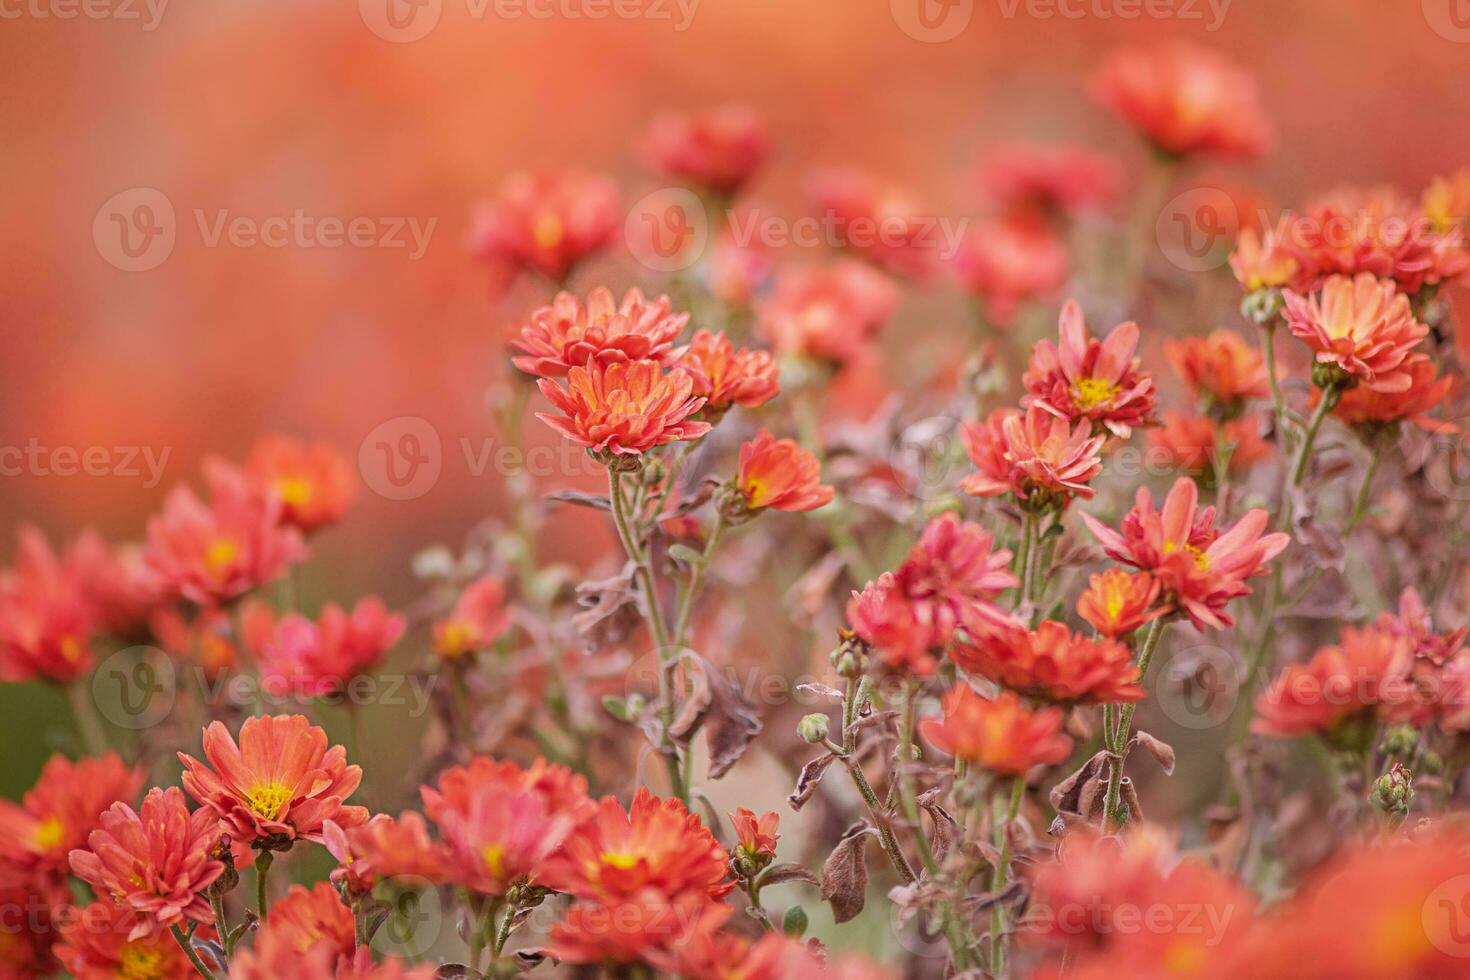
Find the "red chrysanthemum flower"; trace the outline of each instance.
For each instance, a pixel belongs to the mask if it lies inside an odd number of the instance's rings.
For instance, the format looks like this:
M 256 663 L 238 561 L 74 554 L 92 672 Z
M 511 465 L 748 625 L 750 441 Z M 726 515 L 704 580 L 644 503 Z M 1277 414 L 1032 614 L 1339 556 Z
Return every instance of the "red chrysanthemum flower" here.
M 1167 612 L 1167 608 L 1156 604 L 1161 590 L 1160 584 L 1145 572 L 1131 574 L 1121 569 L 1113 568 L 1090 577 L 1088 588 L 1078 597 L 1077 610 L 1080 617 L 1105 637 L 1116 639 L 1128 635 Z
M 580 820 L 590 814 L 593 806 L 586 796 L 586 780 L 561 767 L 546 765 L 542 759 L 526 772 L 511 762 L 497 763 L 480 756 L 469 765 L 447 770 L 436 789 L 421 789 L 426 811 L 441 831 L 448 854 L 446 872 L 452 880 L 479 894 L 503 895 L 513 883 L 529 879 L 540 882 L 549 860 Z
M 1122 182 L 1121 170 L 1111 157 L 1085 147 L 1012 143 L 997 148 L 990 152 L 977 170 L 976 181 L 984 200 L 1007 214 L 1038 215 L 1069 215 L 1102 210 L 1115 200 Z
M 1208 406 L 1228 409 L 1247 399 L 1258 399 L 1270 396 L 1268 377 L 1262 352 L 1242 339 L 1238 333 L 1224 329 L 1218 329 L 1207 335 L 1164 341 L 1165 354 L 1175 372 L 1185 383 L 1196 398 L 1207 402 Z
M 1128 49 L 1114 53 L 1090 81 L 1091 96 L 1151 142 L 1156 148 L 1173 156 L 1208 156 L 1220 158 L 1258 158 L 1269 143 L 1269 123 L 1260 102 L 1258 88 L 1252 76 L 1215 52 L 1185 43 L 1172 43 L 1148 49 Z
M 263 932 L 270 932 L 275 939 L 303 954 L 322 942 L 329 944 L 340 956 L 351 957 L 355 950 L 355 918 L 352 911 L 344 903 L 334 887 L 329 882 L 318 882 L 310 890 L 300 885 L 293 885 L 284 897 L 270 906 Z
M 197 971 L 167 929 L 152 923 L 148 932 L 136 938 L 128 938 L 135 919 L 127 909 L 105 900 L 92 903 L 65 916 L 59 926 L 55 954 L 60 963 L 74 980 L 189 980 L 198 976 Z
M 378 665 L 392 646 L 402 637 L 407 623 L 402 615 L 390 613 L 379 598 L 369 597 L 359 601 L 349 613 L 333 602 L 324 605 L 315 622 L 296 614 L 285 617 L 276 625 L 272 640 L 265 644 L 260 665 L 262 682 L 271 693 L 283 696 L 289 693 L 307 697 L 324 697 L 342 692 L 349 681 Z
M 972 637 L 1015 626 L 1013 619 L 994 602 L 1004 592 L 1020 584 L 1009 568 L 1012 555 L 1008 549 L 995 550 L 992 536 L 979 525 L 963 521 L 948 511 L 931 521 L 905 561 L 895 571 L 886 573 L 850 599 L 846 617 L 859 635 L 874 647 L 889 665 L 924 675 L 934 672 L 937 657 L 961 628 Z
M 1045 224 L 1035 220 L 1013 219 L 988 223 L 966 235 L 952 261 L 952 268 L 962 288 L 983 303 L 985 319 L 991 325 L 1007 327 L 1013 323 L 1018 310 L 1024 303 L 1049 297 L 1065 284 L 1068 276 L 1068 257 L 1063 244 Z
M 655 798 L 646 788 L 640 788 L 626 812 L 614 797 L 603 797 L 592 816 L 581 823 L 547 862 L 541 882 L 548 887 L 586 899 L 598 900 L 635 897 L 651 889 L 667 902 L 684 895 L 719 898 L 734 886 L 725 880 L 728 855 L 696 815 L 691 814 L 680 800 Z
M 1314 733 L 1351 740 L 1357 736 L 1341 726 L 1359 716 L 1381 710 L 1390 715 L 1405 708 L 1414 699 L 1408 676 L 1413 662 L 1413 649 L 1405 637 L 1383 629 L 1343 627 L 1338 644 L 1321 648 L 1307 664 L 1290 664 L 1257 699 L 1252 732 L 1275 737 L 1293 737 Z
M 702 330 L 695 334 L 690 344 L 673 352 L 670 359 L 672 368 L 688 373 L 693 381 L 693 391 L 706 399 L 704 411 L 707 416 L 722 414 L 735 404 L 750 409 L 771 401 L 779 392 L 779 373 L 775 358 L 767 351 L 742 348 L 737 350 L 725 334 Z
M 565 377 L 571 368 L 595 361 L 605 364 L 618 361 L 661 360 L 667 356 L 689 319 L 689 313 L 674 313 L 668 296 L 660 296 L 649 303 L 640 289 L 629 289 L 620 303 L 606 287 L 598 287 L 588 294 L 585 305 L 570 292 L 559 292 L 550 304 L 532 312 L 511 344 L 524 353 L 511 359 L 516 367 L 525 373 L 542 377 Z
M 739 848 L 747 857 L 757 861 L 768 861 L 775 857 L 778 838 L 779 814 L 773 811 L 757 816 L 754 811 L 739 807 L 730 817 L 737 839 Z
M 1003 692 L 993 699 L 985 699 L 962 681 L 944 695 L 942 701 L 943 719 L 925 718 L 920 723 L 920 732 L 935 747 L 957 759 L 1001 775 L 1021 777 L 1037 766 L 1058 764 L 1070 755 L 1073 741 L 1062 732 L 1065 719 L 1060 708 L 1049 707 L 1034 711 L 1028 710 L 1015 693 Z
M 820 463 L 814 455 L 790 439 L 776 439 L 767 431 L 761 430 L 756 436 L 741 446 L 738 470 L 734 485 L 741 497 L 743 505 L 750 510 L 771 509 L 794 512 L 809 511 L 829 504 L 835 496 L 834 488 L 820 484 Z
M 177 787 L 150 790 L 138 811 L 119 801 L 99 816 L 99 828 L 89 834 L 86 848 L 70 852 L 71 870 L 97 892 L 138 916 L 127 937 L 130 941 L 145 937 L 158 927 L 168 927 L 188 921 L 207 923 L 214 917 L 203 891 L 224 871 L 224 865 L 210 856 L 225 829 L 215 812 L 204 806 L 190 814 L 183 793 Z
M 0 574 L 0 681 L 15 682 L 43 679 L 64 685 L 89 674 L 94 662 L 92 645 L 98 626 L 98 608 L 89 595 L 90 564 L 82 559 L 84 544 L 80 541 L 67 554 L 58 556 L 39 529 L 27 526 L 18 531 L 19 550 L 14 567 Z
M 134 803 L 145 779 L 142 769 L 127 766 L 115 753 L 98 758 L 85 758 L 73 762 L 58 754 L 49 758 L 34 786 L 26 792 L 19 804 L 0 799 L 0 886 L 13 882 L 65 878 L 70 851 L 83 846 L 92 830 L 98 828 L 100 815 L 115 803 Z
M 1028 370 L 1022 380 L 1028 392 L 1022 404 L 1038 406 L 1050 413 L 1074 421 L 1087 420 L 1095 427 L 1126 439 L 1134 427 L 1150 424 L 1157 402 L 1152 378 L 1138 367 L 1135 355 L 1139 337 L 1139 326 L 1131 321 L 1116 326 L 1102 342 L 1089 336 L 1080 305 L 1069 300 L 1060 315 L 1060 345 L 1044 339 L 1035 346 Z
M 693 395 L 693 382 L 686 372 L 665 373 L 659 364 L 652 361 L 615 362 L 604 366 L 594 362 L 570 369 L 566 389 L 546 378 L 538 381 L 541 391 L 565 417 L 538 412 L 536 416 L 576 444 L 603 454 L 636 455 L 671 442 L 701 438 L 712 426 L 690 418 L 703 407 L 705 399 Z
M 592 901 L 574 903 L 550 929 L 549 954 L 563 963 L 612 966 L 637 963 L 668 962 L 671 956 L 685 945 L 691 930 L 716 903 L 702 893 L 686 892 L 671 896 L 654 887 L 644 887 L 631 894 L 605 897 Z
M 1160 426 L 1147 432 L 1150 462 L 1156 462 L 1197 475 L 1212 475 L 1219 450 L 1228 450 L 1228 472 L 1232 474 L 1246 473 L 1255 464 L 1271 454 L 1271 445 L 1261 436 L 1259 419 L 1249 415 L 1222 423 L 1203 415 L 1191 415 L 1175 411 L 1164 411 Z
M 261 931 L 254 945 L 248 948 L 242 945 L 231 958 L 228 980 L 278 980 L 284 976 L 301 980 L 435 980 L 439 973 L 433 963 L 414 966 L 396 957 L 385 956 L 375 963 L 370 946 L 361 946 L 352 954 L 344 957 L 331 941 L 322 941 L 301 952 L 285 937 L 279 937 L 269 928 Z
M 951 657 L 965 670 L 987 678 L 1027 696 L 1042 698 L 1061 703 L 1111 703 L 1138 701 L 1144 697 L 1138 669 L 1127 646 L 1112 639 L 1091 639 L 1074 634 L 1064 623 L 1047 620 L 1033 630 L 1017 628 L 985 635 L 951 649 Z
M 1460 279 L 1470 268 L 1470 253 L 1462 228 L 1442 229 L 1414 203 L 1390 187 L 1342 188 L 1309 205 L 1304 214 L 1291 218 L 1285 225 L 1303 265 L 1306 283 L 1295 291 L 1304 292 L 1318 289 L 1328 277 L 1339 275 L 1351 278 L 1365 274 L 1392 281 L 1400 292 L 1413 297 L 1425 288 Z
M 547 172 L 514 174 L 503 182 L 495 199 L 481 206 L 475 217 L 470 246 L 476 255 L 487 262 L 502 286 L 523 269 L 532 270 L 559 284 L 565 281 L 577 264 L 607 247 L 613 241 L 622 222 L 617 184 L 608 176 L 580 171 Z
M 1445 403 L 1460 384 L 1454 374 L 1439 375 L 1433 359 L 1423 354 L 1412 354 L 1401 364 L 1401 372 L 1409 376 L 1410 384 L 1404 391 L 1384 392 L 1362 384 L 1344 392 L 1332 412 L 1333 416 L 1348 425 L 1375 426 L 1406 421 L 1431 432 L 1455 432 L 1458 428 L 1454 423 L 1432 417 L 1431 413 Z M 1320 389 L 1313 388 L 1311 403 L 1313 410 L 1322 396 Z
M 356 495 L 357 485 L 352 465 L 336 448 L 326 443 L 310 445 L 282 436 L 274 436 L 257 441 L 245 465 L 246 475 L 279 501 L 281 506 L 281 519 L 308 534 L 340 520 Z
M 769 139 L 764 120 L 753 110 L 745 106 L 730 105 L 686 114 L 667 113 L 655 119 L 645 140 L 645 155 L 652 169 L 660 175 L 689 183 L 723 196 L 735 194 L 763 163 L 769 151 Z
M 779 354 L 802 356 L 842 364 L 855 359 L 898 308 L 899 292 L 893 281 L 880 272 L 854 260 L 841 260 L 821 267 L 800 267 L 782 271 L 769 298 L 758 306 L 758 330 Z
M 279 577 L 289 565 L 304 560 L 307 554 L 298 530 L 281 522 L 282 502 L 252 487 L 240 472 L 215 460 L 205 466 L 210 495 L 206 505 L 188 487 L 179 487 L 168 497 L 163 513 L 148 522 L 146 560 L 169 592 L 201 605 L 226 604 Z
M 1101 452 L 1106 436 L 1092 434 L 1091 426 L 1081 422 L 1074 427 L 1068 419 L 1049 414 L 1034 404 L 1023 413 L 1010 409 L 999 409 L 982 424 L 966 423 L 961 434 L 968 456 L 979 472 L 965 477 L 959 485 L 963 491 L 978 496 L 996 496 L 1011 492 L 1026 508 L 1042 510 L 1066 506 L 1075 497 L 1089 499 L 1096 493 L 1088 483 L 1102 470 Z
M 396 819 L 383 814 L 376 815 L 363 824 L 344 830 L 331 821 L 324 823 L 324 844 L 340 864 L 333 874 L 333 882 L 345 881 L 349 887 L 360 892 L 370 891 L 378 881 L 396 877 L 436 883 L 448 880 L 449 854 L 445 847 L 431 838 L 425 818 L 417 812 L 405 811 Z
M 1367 387 L 1386 393 L 1406 392 L 1414 380 L 1405 365 L 1414 348 L 1428 334 L 1428 327 L 1414 319 L 1407 296 L 1397 291 L 1392 282 L 1382 281 L 1365 272 L 1354 279 L 1338 276 L 1330 277 L 1316 294 L 1304 295 L 1289 291 L 1285 295 L 1285 315 L 1292 332 L 1314 350 L 1317 364 L 1331 364 Z
M 345 748 L 329 745 L 326 733 L 302 715 L 248 717 L 241 728 L 238 746 L 222 722 L 213 722 L 204 730 L 203 751 L 208 765 L 184 753 L 178 753 L 184 768 L 182 783 L 191 796 L 224 820 L 234 840 L 273 848 L 301 838 L 321 843 L 324 822 L 330 820 L 345 828 L 367 820 L 365 807 L 343 805 L 362 781 L 361 767 L 346 764 Z
M 1082 514 L 1083 520 L 1111 558 L 1153 575 L 1163 588 L 1164 596 L 1173 609 L 1186 615 L 1201 632 L 1205 627 L 1222 628 L 1235 622 L 1225 609 L 1232 599 L 1252 593 L 1246 580 L 1266 572 L 1266 564 L 1290 543 L 1290 535 L 1279 533 L 1264 534 L 1269 515 L 1259 508 L 1247 512 L 1235 526 L 1223 534 L 1214 527 L 1215 507 L 1198 508 L 1198 486 L 1188 477 L 1177 480 L 1167 497 L 1162 512 L 1155 511 L 1149 488 L 1139 487 L 1134 507 L 1124 519 L 1120 531 L 1112 530 L 1090 515 Z
M 838 242 L 849 251 L 864 257 L 890 272 L 913 279 L 923 279 L 930 273 L 938 256 L 934 219 L 907 188 L 856 169 L 834 168 L 814 172 L 807 181 L 807 194 L 813 210 L 829 223 Z
M 464 587 L 448 618 L 434 622 L 433 635 L 435 647 L 440 656 L 451 659 L 492 647 L 512 625 L 512 616 L 505 603 L 505 587 L 498 577 L 486 574 Z

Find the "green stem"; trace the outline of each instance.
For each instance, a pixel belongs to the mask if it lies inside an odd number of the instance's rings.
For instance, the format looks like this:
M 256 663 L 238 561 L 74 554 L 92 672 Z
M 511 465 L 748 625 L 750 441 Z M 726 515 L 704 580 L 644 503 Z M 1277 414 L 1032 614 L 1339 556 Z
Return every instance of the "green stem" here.
M 100 756 L 108 750 L 109 745 L 106 733 L 90 695 L 90 691 L 80 679 L 67 685 L 66 690 L 77 728 L 89 756 Z
M 1126 757 L 1126 750 L 1137 703 L 1129 703 L 1115 707 L 1118 724 L 1108 748 L 1115 760 L 1111 762 L 1104 809 L 1104 832 L 1112 832 L 1117 828 L 1121 793 L 1121 785 Z M 1139 656 L 1139 684 L 1143 683 L 1146 678 L 1148 669 L 1163 632 L 1164 622 L 1162 616 L 1151 623 L 1142 645 Z
M 714 521 L 707 543 L 700 560 L 692 569 L 679 601 L 674 632 L 674 645 L 681 648 L 686 644 L 689 624 L 693 608 L 699 592 L 706 567 L 712 559 L 724 529 L 724 519 L 722 513 L 716 508 Z
M 1015 560 L 1013 570 L 1020 582 L 1016 599 L 1017 608 L 1023 604 L 1028 597 L 1030 563 L 1031 553 L 1034 546 L 1036 531 L 1036 514 L 1026 510 L 1023 519 L 1022 536 Z
M 198 953 L 193 947 L 190 939 L 178 924 L 173 924 L 170 930 L 176 942 L 186 955 L 200 975 L 211 980 L 215 980 L 215 974 L 207 967 Z
M 271 851 L 259 851 L 255 861 L 256 891 L 256 905 L 258 918 L 263 928 L 266 921 L 268 912 L 268 874 L 275 857 Z
M 1285 400 L 1279 381 L 1277 370 L 1274 341 L 1276 329 L 1276 320 L 1261 325 L 1261 340 L 1264 361 L 1270 387 L 1273 415 L 1275 422 L 1275 430 L 1284 440 L 1287 435 Z
M 230 930 L 225 909 L 223 896 L 218 894 L 211 894 L 210 901 L 215 920 L 215 927 L 221 945 L 224 949 L 227 957 L 233 956 L 234 944 L 230 938 Z
M 1017 817 L 1025 788 L 1024 778 L 1017 777 L 1014 781 L 1005 820 L 996 826 L 995 837 L 999 853 L 992 878 L 991 893 L 996 896 L 1007 883 L 1010 854 L 1010 827 Z M 1005 946 L 1003 935 L 1007 925 L 1007 919 L 1003 904 L 997 903 L 992 909 L 991 964 L 990 973 L 996 977 L 1003 977 L 1005 969 Z
M 868 807 L 869 814 L 879 834 L 882 847 L 896 871 L 906 884 L 913 884 L 918 879 L 892 832 L 891 824 L 884 812 L 881 804 L 856 759 L 849 755 L 843 759 L 854 782 Z

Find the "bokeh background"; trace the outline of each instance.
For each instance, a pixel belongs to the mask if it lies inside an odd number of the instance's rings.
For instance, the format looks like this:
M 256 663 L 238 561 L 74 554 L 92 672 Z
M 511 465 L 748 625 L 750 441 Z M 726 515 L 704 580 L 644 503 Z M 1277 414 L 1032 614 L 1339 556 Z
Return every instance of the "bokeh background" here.
M 451 541 L 502 504 L 501 473 L 472 471 L 461 448 L 496 438 L 486 390 L 500 373 L 506 325 L 545 294 L 525 285 L 498 295 L 465 247 L 473 205 L 514 169 L 573 164 L 616 174 L 630 203 L 659 185 L 640 168 L 634 144 L 655 111 L 738 100 L 767 116 L 778 153 L 750 193 L 761 203 L 796 213 L 802 175 L 811 165 L 853 163 L 909 183 L 941 214 L 963 214 L 974 204 L 966 176 L 987 144 L 1009 139 L 1073 140 L 1140 157 L 1132 137 L 1085 98 L 1084 77 L 1113 46 L 1179 36 L 1226 51 L 1259 77 L 1278 135 L 1266 161 L 1220 174 L 1285 205 L 1337 183 L 1394 183 L 1415 194 L 1434 175 L 1470 161 L 1470 11 L 1462 0 L 1343 3 L 1339 0 L 1180 0 L 1176 3 L 883 0 L 643 0 L 644 17 L 592 19 L 574 0 L 559 0 L 550 19 L 470 0 L 429 0 L 416 16 L 439 19 L 424 37 L 409 42 L 385 27 L 386 0 L 329 3 L 117 0 L 94 18 L 60 0 L 7 4 L 0 28 L 0 189 L 0 447 L 116 447 L 115 462 L 132 446 L 165 463 L 158 486 L 143 472 L 66 477 L 27 466 L 0 478 L 0 529 L 30 521 L 61 537 L 89 524 L 118 539 L 135 538 L 170 486 L 192 478 L 206 453 L 240 457 L 257 434 L 276 431 L 333 441 L 353 455 L 374 428 L 404 415 L 427 419 L 442 440 L 442 475 L 427 494 L 400 502 L 366 491 L 345 527 L 322 540 L 304 586 L 308 600 L 376 592 L 397 603 L 414 595 L 410 558 L 428 542 Z M 434 222 L 426 250 L 211 244 L 201 227 L 221 214 L 258 220 L 280 215 Z M 109 200 L 142 187 L 164 195 L 176 213 L 176 243 L 166 259 L 147 271 L 124 271 L 94 225 Z M 35 734 L 64 704 L 38 689 L 0 690 L 0 730 L 12 768 L 0 774 L 0 793 L 28 786 L 50 746 Z M 581 273 L 577 285 L 629 285 L 641 270 L 621 248 Z M 589 525 L 568 521 L 546 544 L 552 556 L 576 560 Z M 947 40 L 914 26 L 919 2 L 962 28 Z

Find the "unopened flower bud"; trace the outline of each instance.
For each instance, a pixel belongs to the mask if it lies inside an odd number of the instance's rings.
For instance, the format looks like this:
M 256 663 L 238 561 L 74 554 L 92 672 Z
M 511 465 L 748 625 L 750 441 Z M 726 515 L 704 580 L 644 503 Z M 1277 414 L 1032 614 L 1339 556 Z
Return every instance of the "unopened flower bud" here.
M 834 669 L 838 676 L 849 679 L 865 676 L 869 667 L 869 647 L 855 632 L 842 629 L 839 633 L 839 645 L 831 652 L 830 659 Z
M 1370 796 L 1370 802 L 1383 811 L 1400 817 L 1405 816 L 1413 796 L 1412 772 L 1397 762 L 1391 770 L 1376 781 Z
M 212 898 L 226 895 L 235 888 L 239 881 L 239 875 L 232 855 L 232 837 L 228 834 L 221 834 L 210 854 L 211 859 L 223 863 L 224 870 L 207 889 L 207 894 Z
M 1276 321 L 1284 305 L 1284 301 L 1281 290 L 1276 288 L 1266 288 L 1253 291 L 1246 296 L 1241 307 L 1242 314 L 1248 319 L 1268 329 L 1273 329 Z
M 1407 725 L 1399 725 L 1388 729 L 1383 738 L 1380 746 L 1385 755 L 1397 759 L 1408 759 L 1414 754 L 1419 738 L 1417 730 Z
M 662 484 L 668 473 L 668 467 L 659 460 L 650 458 L 646 460 L 641 476 L 643 484 L 648 487 L 656 487 Z
M 830 728 L 830 721 L 827 715 L 820 713 L 813 713 L 803 717 L 798 724 L 797 729 L 799 736 L 808 743 L 819 743 L 827 738 Z

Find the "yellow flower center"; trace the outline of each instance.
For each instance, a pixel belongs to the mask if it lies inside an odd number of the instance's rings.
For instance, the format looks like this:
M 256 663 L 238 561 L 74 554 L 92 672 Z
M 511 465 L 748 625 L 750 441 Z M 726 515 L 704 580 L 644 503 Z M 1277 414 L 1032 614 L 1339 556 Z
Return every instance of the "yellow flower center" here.
M 1077 407 L 1085 411 L 1092 409 L 1117 397 L 1122 391 L 1120 386 L 1099 378 L 1083 378 L 1075 382 L 1072 389 L 1072 395 Z
M 64 837 L 64 826 L 59 818 L 52 816 L 41 821 L 36 828 L 33 835 L 34 843 L 42 849 L 50 850 L 60 845 Z
M 1121 612 L 1124 605 L 1123 596 L 1117 591 L 1113 591 L 1108 597 L 1106 604 L 1106 609 L 1109 619 L 1116 620 Z
M 564 235 L 564 227 L 562 222 L 556 214 L 551 212 L 543 212 L 538 216 L 533 229 L 533 236 L 536 243 L 541 249 L 552 249 L 560 244 Z
M 485 846 L 482 852 L 482 856 L 487 870 L 494 876 L 498 878 L 503 878 L 505 873 L 504 860 L 504 845 L 497 843 L 493 843 Z
M 238 543 L 230 538 L 219 538 L 209 544 L 204 557 L 205 565 L 212 574 L 221 575 L 238 558 L 240 551 Z
M 601 856 L 602 863 L 621 870 L 628 870 L 636 866 L 639 860 L 637 856 L 625 853 L 609 852 L 604 852 Z
M 1408 970 L 1422 961 L 1425 953 L 1429 951 L 1430 939 L 1424 927 L 1421 909 L 1417 906 L 1391 909 L 1379 919 L 1370 933 L 1368 952 L 1366 958 L 1368 967 L 1376 972 L 1390 974 Z
M 292 788 L 280 783 L 273 783 L 253 789 L 248 796 L 247 803 L 251 811 L 266 820 L 276 820 L 292 797 Z
M 119 955 L 118 976 L 124 980 L 159 980 L 166 975 L 167 960 L 164 951 L 156 946 L 146 946 L 139 944 L 128 944 L 123 946 Z
M 466 652 L 473 644 L 473 630 L 469 625 L 461 621 L 454 620 L 443 623 L 439 632 L 438 648 L 441 655 L 447 658 L 457 658 Z
M 1171 945 L 1166 952 L 1164 965 L 1171 974 L 1182 976 L 1191 976 L 1199 974 L 1206 965 L 1206 955 L 1201 946 L 1193 942 L 1181 940 Z
M 1182 549 L 1193 557 L 1196 567 L 1201 570 L 1207 570 L 1210 566 L 1210 562 L 1206 552 L 1194 545 L 1185 544 Z M 1163 554 L 1168 555 L 1178 551 L 1180 546 L 1172 542 L 1165 542 L 1163 549 Z
M 82 644 L 76 636 L 68 634 L 61 639 L 59 645 L 59 652 L 64 659 L 71 663 L 77 663 L 82 654 Z
M 309 502 L 312 496 L 313 488 L 310 481 L 301 477 L 286 477 L 276 481 L 275 488 L 277 493 L 281 500 L 288 505 L 298 507 L 303 506 Z

